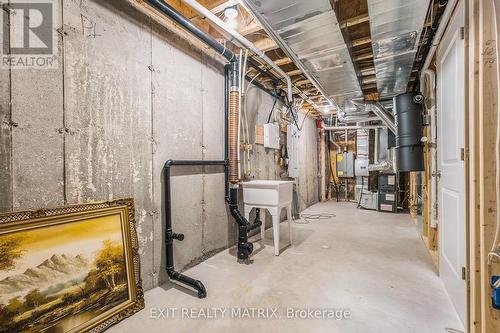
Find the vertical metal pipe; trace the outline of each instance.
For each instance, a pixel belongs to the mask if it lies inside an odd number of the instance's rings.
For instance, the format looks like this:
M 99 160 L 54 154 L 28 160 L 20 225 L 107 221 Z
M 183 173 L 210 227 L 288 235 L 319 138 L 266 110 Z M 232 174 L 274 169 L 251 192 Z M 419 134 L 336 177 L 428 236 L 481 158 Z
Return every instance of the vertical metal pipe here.
M 388 128 L 389 128 L 395 135 L 397 130 L 396 127 L 394 117 L 378 102 L 371 102 L 366 106 L 370 106 L 370 110 L 375 113 Z
M 229 145 L 228 141 L 229 135 L 228 136 L 229 126 L 229 93 L 230 69 L 231 65 L 227 63 L 224 67 L 224 120 L 225 128 L 224 133 L 225 151 L 224 158 L 226 162 L 225 171 L 225 198 L 226 202 L 229 202 L 229 168 L 228 164 L 229 158 Z
M 230 86 L 229 97 L 229 179 L 230 183 L 234 185 L 238 183 L 239 179 L 238 175 L 239 173 L 238 166 L 239 162 L 238 160 L 239 144 L 238 140 L 239 134 L 239 68 L 239 62 L 232 62 L 231 64 Z

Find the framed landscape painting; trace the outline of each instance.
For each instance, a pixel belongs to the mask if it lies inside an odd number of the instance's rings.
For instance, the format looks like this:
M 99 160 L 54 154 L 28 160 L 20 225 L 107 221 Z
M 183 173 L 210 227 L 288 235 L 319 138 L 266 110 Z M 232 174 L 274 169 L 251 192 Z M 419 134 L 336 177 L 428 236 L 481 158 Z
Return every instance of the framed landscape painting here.
M 145 307 L 141 282 L 137 235 L 135 230 L 134 207 L 133 198 L 114 201 L 70 206 L 57 208 L 6 213 L 0 213 L 0 332 L 40 332 L 55 333 L 78 332 L 100 332 Z

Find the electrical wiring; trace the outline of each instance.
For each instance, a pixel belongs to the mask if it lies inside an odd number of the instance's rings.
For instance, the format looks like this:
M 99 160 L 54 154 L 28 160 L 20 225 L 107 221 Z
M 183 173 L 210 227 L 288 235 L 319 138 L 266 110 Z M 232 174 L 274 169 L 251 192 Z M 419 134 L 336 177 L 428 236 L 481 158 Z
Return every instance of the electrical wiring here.
M 289 101 L 287 96 L 285 96 L 285 100 L 287 105 L 287 111 L 289 111 L 291 113 L 293 121 L 294 121 L 295 125 L 300 132 L 302 129 L 298 124 L 296 114 L 294 112 L 294 107 L 292 106 L 290 101 Z
M 272 107 L 267 120 L 267 123 L 270 123 L 271 117 L 275 108 L 278 98 L 278 96 L 276 93 Z
M 252 84 L 256 78 L 260 76 L 261 73 L 258 73 L 250 80 L 245 90 L 242 90 L 242 96 L 243 102 L 242 100 L 243 105 L 242 114 L 243 128 L 245 133 L 243 139 L 243 143 L 249 143 L 250 139 L 249 134 L 248 118 L 247 105 L 247 96 Z M 245 149 L 243 158 L 244 162 L 243 170 L 244 175 L 246 175 L 250 172 L 251 168 L 251 164 L 250 153 L 247 149 Z
M 310 113 L 311 109 L 309 109 L 306 114 L 305 114 L 300 127 L 297 128 L 299 129 L 297 130 L 302 131 L 303 125 L 304 127 L 305 120 L 306 120 L 309 113 Z
M 337 216 L 336 215 L 331 213 L 318 212 L 320 213 L 312 213 L 302 214 L 300 215 L 300 219 L 296 220 L 294 220 L 294 223 L 299 224 L 309 224 L 314 220 L 328 220 L 333 218 Z

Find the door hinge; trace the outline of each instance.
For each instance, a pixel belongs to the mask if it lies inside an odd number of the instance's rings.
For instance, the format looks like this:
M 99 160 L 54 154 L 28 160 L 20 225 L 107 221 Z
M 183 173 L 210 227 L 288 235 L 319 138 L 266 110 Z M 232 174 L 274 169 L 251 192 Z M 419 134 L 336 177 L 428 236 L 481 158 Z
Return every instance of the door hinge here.
M 462 280 L 466 281 L 467 277 L 467 272 L 466 267 L 462 267 Z
M 460 151 L 460 159 L 463 161 L 465 161 L 465 148 L 461 148 Z
M 461 40 L 464 40 L 465 38 L 465 31 L 464 27 L 460 27 L 460 36 Z

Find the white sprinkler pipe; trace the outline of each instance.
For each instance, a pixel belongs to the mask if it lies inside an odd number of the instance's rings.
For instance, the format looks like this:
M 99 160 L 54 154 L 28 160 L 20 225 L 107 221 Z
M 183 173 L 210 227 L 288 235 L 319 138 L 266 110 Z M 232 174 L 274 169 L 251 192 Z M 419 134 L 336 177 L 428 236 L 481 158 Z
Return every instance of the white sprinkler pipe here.
M 429 67 L 435 52 L 439 44 L 444 33 L 445 29 L 453 11 L 458 0 L 449 0 L 441 18 L 440 23 L 432 41 L 432 45 L 428 53 L 424 64 L 421 71 L 420 82 L 424 81 L 423 80 L 425 70 Z
M 436 118 L 436 112 L 435 95 L 434 95 L 433 106 L 431 109 L 431 144 L 432 170 L 433 174 L 432 181 L 431 206 L 432 206 L 431 223 L 431 227 L 436 228 L 438 223 L 437 214 L 438 203 L 437 202 L 437 153 L 435 145 L 436 143 L 436 128 L 437 124 L 435 120 Z M 434 36 L 431 47 L 421 70 L 420 81 L 420 92 L 423 93 L 423 85 L 425 81 L 425 75 L 429 75 L 431 71 L 428 69 L 438 46 L 443 36 L 446 27 L 458 0 L 449 0 L 446 7 L 435 35 Z M 431 78 L 433 87 L 431 87 L 431 94 L 434 94 L 435 85 L 435 74 L 432 72 L 433 77 Z M 435 116 L 432 116 L 433 112 Z
M 180 0 L 187 4 L 199 14 L 212 23 L 220 30 L 227 35 L 229 35 L 232 37 L 231 41 L 235 40 L 244 47 L 248 49 L 257 55 L 262 59 L 269 65 L 281 76 L 285 79 L 287 86 L 287 93 L 290 104 L 293 100 L 292 84 L 291 79 L 287 74 L 258 48 L 251 42 L 244 37 L 235 30 L 231 28 L 223 21 L 214 14 L 209 10 L 195 0 Z
M 361 126 L 355 125 L 357 126 L 325 126 L 324 129 L 326 131 L 331 131 L 348 130 L 367 129 L 377 129 L 386 128 L 386 126 L 384 125 L 371 125 Z
M 437 125 L 436 110 L 435 87 L 435 74 L 433 70 L 425 69 L 423 77 L 427 76 L 429 81 L 429 98 L 431 102 L 431 107 L 429 112 L 430 118 L 431 135 L 430 142 L 431 164 L 431 227 L 436 228 L 438 224 L 438 214 L 437 191 L 437 180 L 438 176 L 437 169 Z M 425 80 L 420 80 L 420 90 L 423 94 L 425 86 Z

